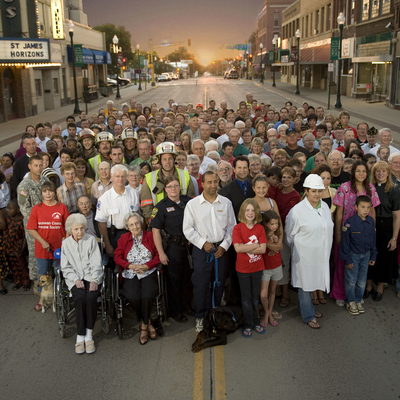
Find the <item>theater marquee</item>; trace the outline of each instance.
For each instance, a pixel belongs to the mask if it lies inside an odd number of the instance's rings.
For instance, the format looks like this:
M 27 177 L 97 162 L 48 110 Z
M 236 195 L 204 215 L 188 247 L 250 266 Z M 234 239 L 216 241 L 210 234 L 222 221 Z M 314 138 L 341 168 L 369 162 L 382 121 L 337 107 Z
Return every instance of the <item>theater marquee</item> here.
M 49 44 L 49 39 L 17 39 L 13 40 L 0 38 L 0 62 L 5 63 L 46 63 L 50 61 Z

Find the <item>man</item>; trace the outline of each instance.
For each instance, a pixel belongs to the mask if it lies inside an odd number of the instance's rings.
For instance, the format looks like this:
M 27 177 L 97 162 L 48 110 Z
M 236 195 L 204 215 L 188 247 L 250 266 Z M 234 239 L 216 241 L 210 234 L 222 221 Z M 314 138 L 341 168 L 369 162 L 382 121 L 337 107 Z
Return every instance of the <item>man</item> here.
M 278 138 L 278 134 L 276 129 L 274 128 L 272 128 L 267 130 L 267 137 L 268 141 L 271 139 L 276 139 Z M 267 143 L 264 144 L 264 152 L 270 152 L 271 150 L 267 141 Z M 285 146 L 283 143 L 279 142 L 279 146 L 280 148 L 284 148 Z
M 336 149 L 344 144 L 344 128 L 341 123 L 338 123 L 334 131 L 334 137 L 333 146 L 333 150 L 337 150 Z
M 241 101 L 239 104 L 239 114 L 237 118 L 236 117 L 235 122 L 240 121 L 244 122 L 247 115 L 247 106 L 245 101 Z
M 210 123 L 214 122 L 218 122 L 217 121 L 219 117 L 219 113 L 218 110 L 214 109 L 211 112 L 211 119 Z
M 44 183 L 49 181 L 48 178 L 40 175 L 43 169 L 43 162 L 40 156 L 32 155 L 28 160 L 28 165 L 29 173 L 23 181 L 16 188 L 17 198 L 21 213 L 24 217 L 24 227 L 26 228 L 32 208 L 38 203 L 42 202 L 42 198 L 41 187 Z M 29 256 L 29 276 L 32 281 L 36 281 L 38 272 L 36 259 L 35 256 L 35 239 L 26 231 L 26 237 Z
M 191 137 L 191 140 L 198 139 L 200 136 L 199 121 L 198 114 L 194 114 L 189 120 L 188 123 L 190 128 L 188 131 Z
M 46 135 L 45 127 L 42 123 L 38 123 L 35 128 L 36 130 L 37 136 L 35 140 L 38 147 L 40 148 L 42 152 L 46 152 L 46 143 L 49 139 L 50 140 Z
M 275 126 L 274 114 L 275 116 L 275 111 L 273 109 L 269 109 L 266 115 L 266 126 L 270 125 L 268 124 L 274 124 Z
M 332 150 L 332 146 L 333 140 L 329 137 L 323 137 L 320 139 L 319 148 L 320 146 L 319 151 L 323 153 L 327 158 L 329 154 Z M 304 169 L 306 172 L 311 170 L 315 168 L 314 160 L 315 156 L 311 156 L 307 161 L 305 169 Z
M 78 198 L 77 205 L 77 212 L 85 216 L 87 222 L 87 226 L 85 232 L 86 234 L 91 235 L 97 238 L 100 238 L 100 233 L 98 229 L 98 224 L 95 220 L 95 213 L 92 209 L 92 204 L 90 200 L 87 196 L 82 196 Z
M 165 128 L 172 125 L 172 122 L 170 118 L 168 117 L 164 117 L 162 121 L 162 124 L 164 128 Z
M 229 135 L 230 132 L 233 128 L 234 130 L 234 124 L 229 122 L 225 124 L 224 132 L 225 133 L 217 138 L 217 139 L 221 146 L 223 145 L 223 143 L 230 140 Z M 240 138 L 239 141 L 240 144 L 242 144 L 244 139 Z
M 203 143 L 207 143 L 210 139 L 211 133 L 211 129 L 209 125 L 210 124 L 204 123 L 200 125 L 200 140 L 204 141 L 203 142 Z
M 120 146 L 115 145 L 111 147 L 110 160 L 111 158 L 111 168 L 116 165 L 126 165 L 125 163 L 124 156 L 122 150 Z
M 241 135 L 238 129 L 231 129 L 229 133 L 229 141 L 232 143 L 233 147 L 233 157 L 236 157 L 240 155 L 247 155 L 249 154 L 249 150 L 248 150 L 241 144 L 239 144 L 239 140 L 241 139 Z M 221 156 L 223 155 L 222 148 L 219 153 Z
M 320 150 L 316 146 L 316 141 L 314 135 L 310 132 L 306 133 L 300 141 L 298 141 L 299 146 L 304 147 L 311 155 L 312 156 L 316 155 Z
M 354 128 L 349 125 L 350 115 L 350 113 L 344 110 L 339 113 L 338 118 L 340 122 L 343 127 L 343 129 L 352 129 L 356 139 L 357 137 L 357 132 Z
M 275 122 L 274 128 L 277 129 L 283 123 L 288 123 L 283 120 L 285 120 L 289 119 L 289 111 L 286 107 L 282 107 L 280 111 L 280 121 L 276 123 Z M 290 121 L 290 129 L 294 129 L 293 121 L 288 120 Z
M 324 112 L 324 108 L 322 107 L 317 107 L 316 111 L 317 119 L 316 125 L 318 126 L 321 123 L 325 121 Z
M 389 164 L 391 169 L 391 175 L 393 184 L 399 189 L 400 189 L 400 152 L 394 152 L 389 156 L 388 161 Z
M 236 124 L 235 125 L 234 128 L 238 130 L 239 130 L 240 136 L 242 137 L 243 132 L 245 128 L 245 123 L 242 121 L 238 121 L 234 123 Z
M 355 139 L 355 137 L 354 133 L 352 129 L 344 129 L 344 136 L 343 134 L 344 141 L 343 145 L 336 148 L 336 150 L 340 151 L 345 154 L 345 150 L 348 145 L 350 142 L 350 141 Z
M 357 125 L 357 139 L 356 139 L 360 144 L 362 147 L 364 144 L 368 144 L 367 137 L 369 126 L 366 122 L 362 122 Z
M 136 103 L 136 111 L 138 116 L 143 114 L 143 105 L 140 103 Z
M 50 140 L 46 142 L 46 148 L 47 152 L 50 156 L 50 162 L 49 167 L 53 168 L 54 169 L 59 168 L 61 165 L 60 157 L 58 151 L 57 143 L 52 139 L 50 139 Z
M 291 158 L 292 158 L 295 153 L 300 152 L 301 152 L 306 155 L 307 159 L 311 157 L 311 156 L 310 152 L 303 147 L 299 146 L 298 143 L 298 136 L 297 132 L 293 130 L 289 130 L 286 135 L 287 139 L 287 145 L 283 148 Z
M 388 146 L 390 150 L 390 154 L 400 151 L 398 149 L 393 146 L 389 145 L 392 141 L 392 137 L 391 130 L 388 128 L 383 128 L 379 130 L 379 132 L 378 136 L 380 140 L 380 146 L 384 145 Z M 374 154 L 377 158 L 378 162 L 379 161 L 379 157 L 377 156 L 377 152 L 379 147 L 375 147 L 371 149 L 370 148 L 369 154 Z
M 64 204 L 67 208 L 70 214 L 77 211 L 77 201 L 80 196 L 87 195 L 86 187 L 83 183 L 75 181 L 76 173 L 76 165 L 72 162 L 68 162 L 61 165 L 60 170 L 61 174 L 65 180 L 63 184 L 57 189 L 57 196 L 58 200 Z
M 331 169 L 331 183 L 330 187 L 337 189 L 339 187 L 344 183 L 350 181 L 350 174 L 342 170 L 345 154 L 337 150 L 333 150 L 328 157 L 328 164 Z
M 118 123 L 114 126 L 114 136 L 117 138 L 119 138 L 121 135 L 123 131 L 122 125 Z M 130 122 L 132 121 L 126 120 Z
M 75 124 L 75 117 L 72 115 L 71 115 L 66 118 L 67 128 L 67 129 L 63 130 L 61 134 L 63 138 L 66 138 L 68 136 L 68 125 L 71 123 Z M 76 133 L 79 133 L 81 129 L 82 128 L 76 128 Z M 103 122 L 104 124 L 104 121 Z
M 258 118 L 263 118 L 265 122 L 267 119 L 267 118 L 262 116 L 262 107 L 258 106 L 257 105 L 254 109 L 255 114 L 253 119 L 254 119 L 255 122 Z
M 168 107 L 164 110 L 167 112 L 171 110 L 172 108 L 172 104 L 176 102 L 172 99 L 169 99 L 168 102 Z
M 111 168 L 109 162 L 101 162 L 98 169 L 99 175 L 99 180 L 94 182 L 91 188 L 91 202 L 93 207 L 95 207 L 98 200 L 104 193 L 112 188 L 111 173 L 110 174 Z
M 216 110 L 216 101 L 214 100 L 210 100 L 209 103 L 209 108 L 213 109 L 211 110 Z
M 378 139 L 378 132 L 376 128 L 372 127 L 368 129 L 367 136 L 367 143 L 362 145 L 361 147 L 364 153 L 365 154 L 369 153 L 371 149 L 374 149 L 375 147 L 379 148 L 379 144 L 377 143 Z
M 62 135 L 61 126 L 57 124 L 53 124 L 52 127 L 52 129 L 50 137 L 51 139 L 53 135 Z
M 232 244 L 232 231 L 236 222 L 231 202 L 218 194 L 218 188 L 219 178 L 213 171 L 206 171 L 202 178 L 202 182 L 204 190 L 202 194 L 187 203 L 184 214 L 183 232 L 188 241 L 193 244 L 193 267 L 192 282 L 194 287 L 193 298 L 196 320 L 196 332 L 201 332 L 203 328 L 203 319 L 205 315 L 212 306 L 219 306 L 221 301 L 228 269 L 226 252 Z M 208 259 L 211 252 L 218 261 L 218 280 L 221 284 L 214 287 L 215 275 L 214 270 L 216 261 Z M 210 301 L 214 298 L 214 304 Z
M 63 135 L 64 143 L 66 143 L 67 139 L 71 138 L 76 140 L 77 138 L 77 127 L 75 123 L 69 123 L 67 126 L 67 135 Z
M 124 226 L 124 216 L 131 212 L 139 211 L 140 207 L 139 200 L 139 196 L 136 190 L 129 186 L 125 186 L 127 180 L 128 170 L 126 166 L 119 164 L 111 168 L 111 173 L 113 185 L 111 189 L 105 192 L 98 200 L 95 220 L 98 222 L 100 233 L 103 237 L 106 251 L 109 257 L 113 257 L 115 248 L 117 247 L 117 243 L 122 234 L 127 232 Z
M 150 220 L 153 208 L 159 201 L 163 199 L 165 195 L 164 188 L 164 183 L 167 176 L 172 175 L 179 179 L 182 194 L 194 197 L 195 193 L 193 182 L 191 180 L 188 172 L 179 169 L 175 167 L 175 159 L 177 155 L 174 144 L 170 142 L 163 142 L 156 149 L 156 155 L 160 164 L 160 168 L 146 175 L 142 185 L 140 196 L 141 200 L 141 208 L 146 221 Z
M 251 105 L 253 100 L 253 95 L 251 93 L 247 93 L 246 96 L 246 105 Z
M 95 179 L 97 180 L 99 176 L 98 173 L 98 165 L 103 161 L 111 162 L 110 161 L 111 146 L 114 144 L 114 138 L 112 134 L 108 132 L 102 132 L 96 135 L 96 142 L 98 146 L 99 154 L 92 158 L 88 159 L 89 164 L 93 171 L 95 175 Z
M 85 128 L 78 135 L 79 139 L 78 139 L 82 147 L 82 149 L 80 152 L 80 157 L 81 157 L 86 161 L 87 161 L 91 158 L 95 157 L 98 153 L 95 146 L 95 135 L 93 131 Z
M 151 167 L 151 157 L 152 159 L 151 152 L 151 143 L 149 139 L 140 139 L 138 143 L 138 149 L 139 157 L 130 163 L 130 165 L 135 165 L 139 166 L 142 162 L 147 162 Z
M 87 119 L 85 118 L 81 120 L 81 125 L 79 126 L 83 129 L 81 130 L 85 129 L 89 129 L 90 127 L 90 121 Z M 77 126 L 78 128 L 78 125 Z
M 215 161 L 205 155 L 205 146 L 202 140 L 200 139 L 195 139 L 192 144 L 192 150 L 193 154 L 197 155 L 200 161 L 200 169 L 199 171 L 202 176 L 206 170 L 208 165 L 213 164 L 215 165 L 216 163 Z
M 131 99 L 130 102 L 130 107 L 129 112 L 136 112 L 136 101 L 135 99 Z
M 232 182 L 232 171 L 233 169 L 231 163 L 227 162 L 228 161 L 221 160 L 218 164 L 218 168 L 217 173 L 220 180 L 219 184 L 219 188 L 221 188 L 228 185 L 228 184 Z
M 36 155 L 36 140 L 32 135 L 28 134 L 24 134 L 22 138 L 22 144 L 25 150 L 26 150 L 26 154 L 22 156 L 15 161 L 13 168 L 13 182 L 14 194 L 17 194 L 16 190 L 19 184 L 24 178 L 24 177 L 30 170 L 29 165 L 28 167 L 30 157 Z
M 182 127 L 182 132 L 190 130 L 190 126 L 185 124 L 185 117 L 182 113 L 178 113 L 176 117 L 176 121 L 180 123 Z
M 220 147 L 218 141 L 212 139 L 205 143 L 205 154 L 207 155 L 208 152 L 214 151 L 218 153 Z
M 146 118 L 142 115 L 138 116 L 138 117 L 136 121 L 137 125 L 137 127 L 135 129 L 137 132 L 139 128 L 143 128 L 147 130 L 147 122 Z

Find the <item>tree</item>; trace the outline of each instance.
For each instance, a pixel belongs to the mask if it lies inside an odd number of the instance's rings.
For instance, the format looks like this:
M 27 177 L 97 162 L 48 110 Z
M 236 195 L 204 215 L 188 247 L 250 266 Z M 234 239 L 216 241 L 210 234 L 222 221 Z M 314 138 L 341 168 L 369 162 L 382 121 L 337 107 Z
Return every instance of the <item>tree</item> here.
M 182 47 L 180 46 L 175 50 L 171 53 L 166 56 L 170 62 L 178 62 L 182 60 L 193 60 L 193 71 L 198 71 L 201 75 L 204 71 L 204 67 L 196 61 L 196 56 L 193 54 L 188 52 L 187 48 L 186 47 Z

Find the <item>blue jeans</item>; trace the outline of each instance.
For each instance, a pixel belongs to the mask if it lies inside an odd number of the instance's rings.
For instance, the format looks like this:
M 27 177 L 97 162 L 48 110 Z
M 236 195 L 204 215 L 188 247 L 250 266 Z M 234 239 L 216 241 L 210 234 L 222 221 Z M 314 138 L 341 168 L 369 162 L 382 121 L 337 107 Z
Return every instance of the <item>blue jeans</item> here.
M 261 278 L 264 271 L 258 271 L 251 273 L 243 273 L 237 272 L 237 276 L 238 275 L 241 293 L 242 306 L 244 318 L 245 319 L 244 326 L 246 328 L 253 328 L 260 325 L 260 321 L 258 315 L 259 294 L 260 290 L 261 282 Z
M 368 270 L 368 266 L 370 258 L 371 253 L 372 252 L 368 251 L 362 254 L 358 254 L 352 253 L 352 261 L 354 266 L 353 269 L 345 268 L 345 301 L 347 305 L 351 302 L 361 303 L 362 298 L 365 290 L 366 283 Z
M 38 283 L 39 285 L 40 275 L 45 275 L 48 273 L 49 269 L 53 262 L 54 267 L 54 271 L 57 275 L 57 271 L 60 266 L 60 259 L 46 259 L 36 258 L 38 268 L 38 272 L 37 285 Z M 40 293 L 41 292 L 42 288 L 38 286 L 37 288 L 37 292 Z
M 299 307 L 301 315 L 303 320 L 306 324 L 312 320 L 315 319 L 315 308 L 312 302 L 312 292 L 306 292 L 302 289 L 298 287 L 298 293 Z

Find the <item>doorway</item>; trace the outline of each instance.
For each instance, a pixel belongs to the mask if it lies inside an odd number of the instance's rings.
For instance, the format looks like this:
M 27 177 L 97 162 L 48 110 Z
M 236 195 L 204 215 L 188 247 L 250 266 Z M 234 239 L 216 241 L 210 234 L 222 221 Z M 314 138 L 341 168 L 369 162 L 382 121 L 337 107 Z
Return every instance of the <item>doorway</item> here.
M 8 68 L 6 68 L 3 74 L 4 89 L 5 103 L 5 113 L 7 120 L 15 119 L 18 117 L 17 110 L 17 101 L 15 93 L 15 82 L 14 77 L 12 71 Z

